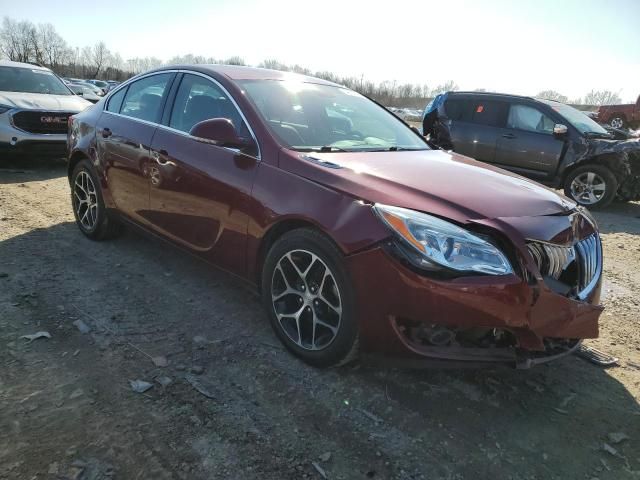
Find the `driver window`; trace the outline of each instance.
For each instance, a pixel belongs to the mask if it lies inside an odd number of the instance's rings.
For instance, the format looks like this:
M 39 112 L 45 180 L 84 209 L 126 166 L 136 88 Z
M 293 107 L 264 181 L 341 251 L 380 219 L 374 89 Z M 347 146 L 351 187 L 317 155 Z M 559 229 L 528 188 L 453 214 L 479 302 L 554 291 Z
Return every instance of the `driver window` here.
M 185 73 L 177 92 L 169 123 L 169 127 L 188 133 L 194 125 L 205 120 L 216 118 L 225 118 L 230 120 L 236 128 L 240 136 L 249 137 L 250 135 L 248 130 L 235 106 L 218 85 L 200 76 Z
M 552 134 L 554 127 L 554 122 L 547 116 L 535 108 L 524 105 L 512 105 L 510 109 L 506 127 L 539 133 Z

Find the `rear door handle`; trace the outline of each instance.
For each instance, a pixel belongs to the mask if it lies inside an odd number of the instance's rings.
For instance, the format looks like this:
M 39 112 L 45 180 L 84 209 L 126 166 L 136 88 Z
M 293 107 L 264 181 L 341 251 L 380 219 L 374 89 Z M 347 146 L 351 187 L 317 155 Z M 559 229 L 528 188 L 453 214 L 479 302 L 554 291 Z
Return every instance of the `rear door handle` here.
M 506 133 L 508 134 L 503 134 L 502 136 L 503 138 L 512 139 L 516 138 L 516 136 L 515 135 L 511 133 Z
M 112 135 L 112 131 L 108 128 L 103 128 L 101 132 L 101 134 L 103 138 L 107 138 L 111 136 Z

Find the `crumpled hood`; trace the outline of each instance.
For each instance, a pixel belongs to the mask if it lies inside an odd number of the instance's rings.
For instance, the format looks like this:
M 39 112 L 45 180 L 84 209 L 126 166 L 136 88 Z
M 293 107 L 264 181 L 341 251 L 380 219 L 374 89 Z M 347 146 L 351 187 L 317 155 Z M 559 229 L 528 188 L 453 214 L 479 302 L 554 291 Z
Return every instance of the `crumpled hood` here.
M 515 217 L 553 215 L 573 210 L 576 206 L 575 202 L 539 184 L 520 176 L 457 154 L 436 150 L 421 151 L 337 153 L 305 153 L 310 159 L 299 161 L 299 173 L 317 182 L 344 191 L 365 201 L 384 203 L 440 215 L 463 222 L 480 219 L 494 219 L 502 217 Z M 330 162 L 335 167 L 318 166 L 318 162 Z M 316 168 L 304 168 L 304 163 Z
M 0 104 L 23 109 L 33 109 L 51 111 L 80 112 L 93 104 L 76 95 L 58 95 L 31 93 L 0 91 Z

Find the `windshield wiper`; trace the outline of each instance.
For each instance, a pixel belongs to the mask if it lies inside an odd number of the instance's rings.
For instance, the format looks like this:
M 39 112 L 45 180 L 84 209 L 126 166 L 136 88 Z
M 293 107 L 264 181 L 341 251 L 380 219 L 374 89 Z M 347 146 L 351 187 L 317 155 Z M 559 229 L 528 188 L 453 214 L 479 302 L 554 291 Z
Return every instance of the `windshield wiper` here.
M 419 148 L 401 147 L 397 146 L 393 146 L 388 148 L 388 151 L 416 151 L 425 150 L 427 149 Z
M 339 147 L 331 146 L 309 147 L 302 147 L 292 146 L 291 148 L 301 152 L 320 152 L 324 153 L 335 152 L 346 152 L 349 151 Z
M 584 134 L 584 135 L 592 137 L 595 136 L 610 137 L 614 136 L 611 133 L 607 132 L 587 131 L 582 133 Z

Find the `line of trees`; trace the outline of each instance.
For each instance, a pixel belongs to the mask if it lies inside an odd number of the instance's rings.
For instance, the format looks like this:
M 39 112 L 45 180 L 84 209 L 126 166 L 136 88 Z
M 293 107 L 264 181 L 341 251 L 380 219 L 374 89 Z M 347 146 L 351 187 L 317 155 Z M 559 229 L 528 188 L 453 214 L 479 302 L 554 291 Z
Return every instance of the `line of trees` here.
M 122 81 L 136 74 L 164 65 L 214 63 L 236 65 L 246 65 L 243 58 L 236 56 L 224 59 L 192 55 L 176 56 L 166 61 L 153 57 L 123 59 L 119 53 L 110 51 L 105 43 L 100 41 L 93 45 L 80 48 L 70 46 L 50 22 L 37 25 L 27 20 L 16 20 L 4 16 L 0 29 L 0 57 L 19 62 L 33 62 L 49 67 L 61 76 Z M 385 106 L 398 107 L 421 108 L 436 95 L 443 92 L 459 90 L 458 85 L 453 81 L 431 87 L 427 84 L 400 83 L 396 81 L 374 82 L 363 77 L 341 76 L 329 71 L 314 71 L 299 65 L 287 65 L 275 59 L 269 59 L 259 63 L 259 67 L 288 71 L 314 76 L 346 86 L 374 99 Z M 619 94 L 609 91 L 592 91 L 583 98 L 571 100 L 567 97 L 553 90 L 540 91 L 537 96 L 566 103 L 582 105 L 597 105 L 621 103 Z

